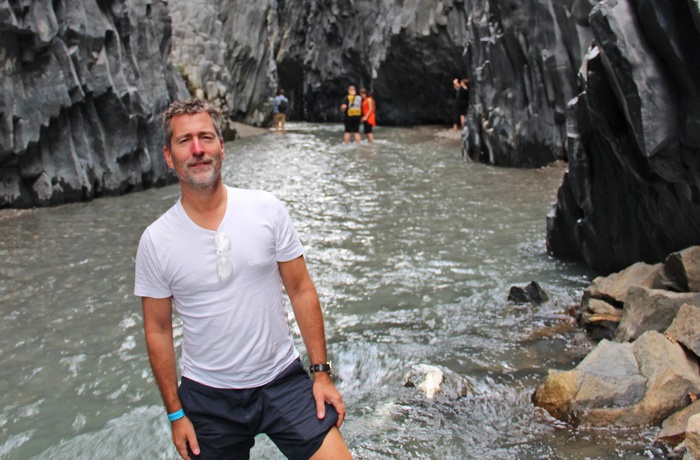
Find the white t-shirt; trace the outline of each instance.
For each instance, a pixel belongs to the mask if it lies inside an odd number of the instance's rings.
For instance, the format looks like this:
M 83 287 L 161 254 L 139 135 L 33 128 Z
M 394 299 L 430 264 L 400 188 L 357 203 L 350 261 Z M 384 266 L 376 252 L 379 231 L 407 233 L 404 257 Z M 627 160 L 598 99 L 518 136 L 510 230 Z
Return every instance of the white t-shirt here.
M 303 249 L 289 215 L 281 202 L 270 193 L 227 187 L 227 210 L 218 231 L 225 232 L 230 241 L 230 250 L 225 255 L 232 265 L 233 273 L 221 281 L 217 267 L 216 232 L 204 229 L 190 219 L 179 201 L 145 230 L 141 238 L 136 259 L 135 296 L 162 298 L 173 297 L 174 306 L 183 320 L 182 375 L 205 385 L 217 388 L 254 388 L 270 382 L 299 356 L 292 339 L 283 296 L 283 286 L 277 263 L 295 259 L 303 254 Z

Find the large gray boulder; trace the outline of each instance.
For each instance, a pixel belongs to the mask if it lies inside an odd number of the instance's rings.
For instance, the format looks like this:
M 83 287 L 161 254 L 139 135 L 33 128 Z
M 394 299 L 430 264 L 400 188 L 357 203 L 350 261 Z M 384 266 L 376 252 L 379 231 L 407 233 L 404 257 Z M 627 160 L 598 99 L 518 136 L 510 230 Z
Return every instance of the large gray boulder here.
M 700 389 L 700 376 L 697 362 L 687 356 L 681 346 L 669 340 L 657 332 L 651 331 L 644 334 L 633 343 L 617 343 L 604 340 L 572 371 L 550 371 L 544 382 L 533 395 L 534 404 L 548 411 L 552 416 L 575 425 L 594 426 L 624 426 L 657 425 L 672 414 L 690 404 L 688 392 L 697 393 Z
M 128 0 L 99 1 L 95 0 L 62 1 L 37 0 L 29 2 L 0 2 L 0 54 L 4 57 L 0 75 L 0 207 L 27 207 L 90 199 L 98 196 L 123 193 L 174 181 L 162 157 L 162 132 L 159 122 L 159 112 L 173 99 L 188 95 L 185 86 L 168 61 L 170 42 L 170 21 L 167 5 L 164 1 Z
M 693 353 L 700 359 L 700 308 L 695 305 L 683 304 L 678 311 L 672 323 L 665 333 L 666 335 L 680 343 Z
M 569 170 L 558 193 L 557 203 L 547 218 L 547 244 L 550 252 L 557 256 L 582 260 L 599 273 L 611 273 L 638 261 L 653 263 L 662 261 L 669 253 L 700 243 L 700 84 L 700 68 L 697 64 L 697 51 L 700 46 L 700 6 L 697 1 L 637 0 L 601 1 L 591 12 L 590 23 L 595 45 L 587 55 L 582 68 L 583 90 L 569 105 L 567 143 Z
M 672 324 L 682 305 L 688 304 L 700 307 L 700 294 L 692 293 L 679 293 L 663 290 L 640 287 L 631 287 L 628 292 L 627 299 L 623 309 L 623 314 L 613 340 L 620 342 L 633 341 L 647 331 L 663 332 Z
M 663 266 L 662 277 L 662 281 L 666 288 L 680 292 L 700 292 L 700 246 L 695 246 L 670 254 L 666 259 Z

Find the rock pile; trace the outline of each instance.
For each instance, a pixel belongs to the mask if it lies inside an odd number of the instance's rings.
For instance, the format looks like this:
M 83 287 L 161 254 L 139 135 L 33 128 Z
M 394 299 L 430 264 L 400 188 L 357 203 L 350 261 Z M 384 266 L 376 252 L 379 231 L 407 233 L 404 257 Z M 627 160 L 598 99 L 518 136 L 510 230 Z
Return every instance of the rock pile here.
M 96 196 L 122 193 L 175 180 L 175 176 L 169 173 L 162 154 L 162 135 L 158 115 L 171 100 L 188 95 L 184 84 L 168 61 L 171 29 L 167 4 L 159 1 L 138 2 L 122 0 L 102 2 L 96 0 L 0 2 L 0 53 L 3 57 L 0 73 L 0 207 L 27 207 L 90 199 Z
M 591 426 L 627 426 L 664 424 L 658 439 L 675 442 L 684 439 L 690 417 L 700 412 L 700 405 L 695 401 L 700 392 L 700 254 L 700 245 L 669 255 L 663 264 L 650 265 L 639 263 L 605 278 L 597 278 L 585 292 L 579 322 L 588 329 L 603 338 L 595 349 L 572 371 L 550 370 L 546 379 L 533 395 L 533 402 L 555 417 L 576 425 Z

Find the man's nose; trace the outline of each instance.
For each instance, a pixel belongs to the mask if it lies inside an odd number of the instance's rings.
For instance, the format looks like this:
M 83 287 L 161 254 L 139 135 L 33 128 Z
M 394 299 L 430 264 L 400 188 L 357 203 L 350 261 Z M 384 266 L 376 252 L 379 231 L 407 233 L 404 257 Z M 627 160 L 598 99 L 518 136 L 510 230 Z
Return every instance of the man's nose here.
M 194 136 L 192 140 L 191 147 L 191 153 L 197 155 L 203 154 L 204 152 L 203 145 L 199 137 Z

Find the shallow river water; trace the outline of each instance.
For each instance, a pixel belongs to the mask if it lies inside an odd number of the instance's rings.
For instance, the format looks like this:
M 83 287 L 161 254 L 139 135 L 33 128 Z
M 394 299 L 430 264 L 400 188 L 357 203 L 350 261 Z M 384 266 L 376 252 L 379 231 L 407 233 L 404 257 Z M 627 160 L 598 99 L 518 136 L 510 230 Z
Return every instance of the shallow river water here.
M 290 124 L 287 137 L 263 136 L 227 143 L 223 177 L 229 185 L 270 190 L 287 204 L 306 250 L 306 258 L 321 298 L 326 318 L 330 357 L 349 412 L 342 431 L 356 459 L 551 459 L 658 458 L 661 454 L 652 444 L 653 430 L 578 430 L 558 422 L 531 405 L 530 396 L 550 368 L 571 369 L 593 346 L 565 313 L 593 276 L 585 268 L 553 260 L 545 251 L 545 216 L 561 183 L 562 166 L 531 170 L 495 168 L 463 161 L 458 141 L 439 128 L 379 128 L 376 145 L 342 146 L 339 125 Z M 178 198 L 177 185 L 126 196 L 23 213 L 0 220 L 0 459 L 177 459 L 169 438 L 169 428 L 145 354 L 139 300 L 132 295 L 134 253 L 142 230 Z M 418 363 L 438 365 L 474 379 L 475 385 L 469 396 L 456 400 L 438 394 L 433 400 L 403 384 L 405 372 Z M 536 279 L 551 296 L 543 305 L 515 305 L 506 301 L 510 286 L 524 284 Z M 282 457 L 265 437 L 259 437 L 252 459 L 278 459 Z

